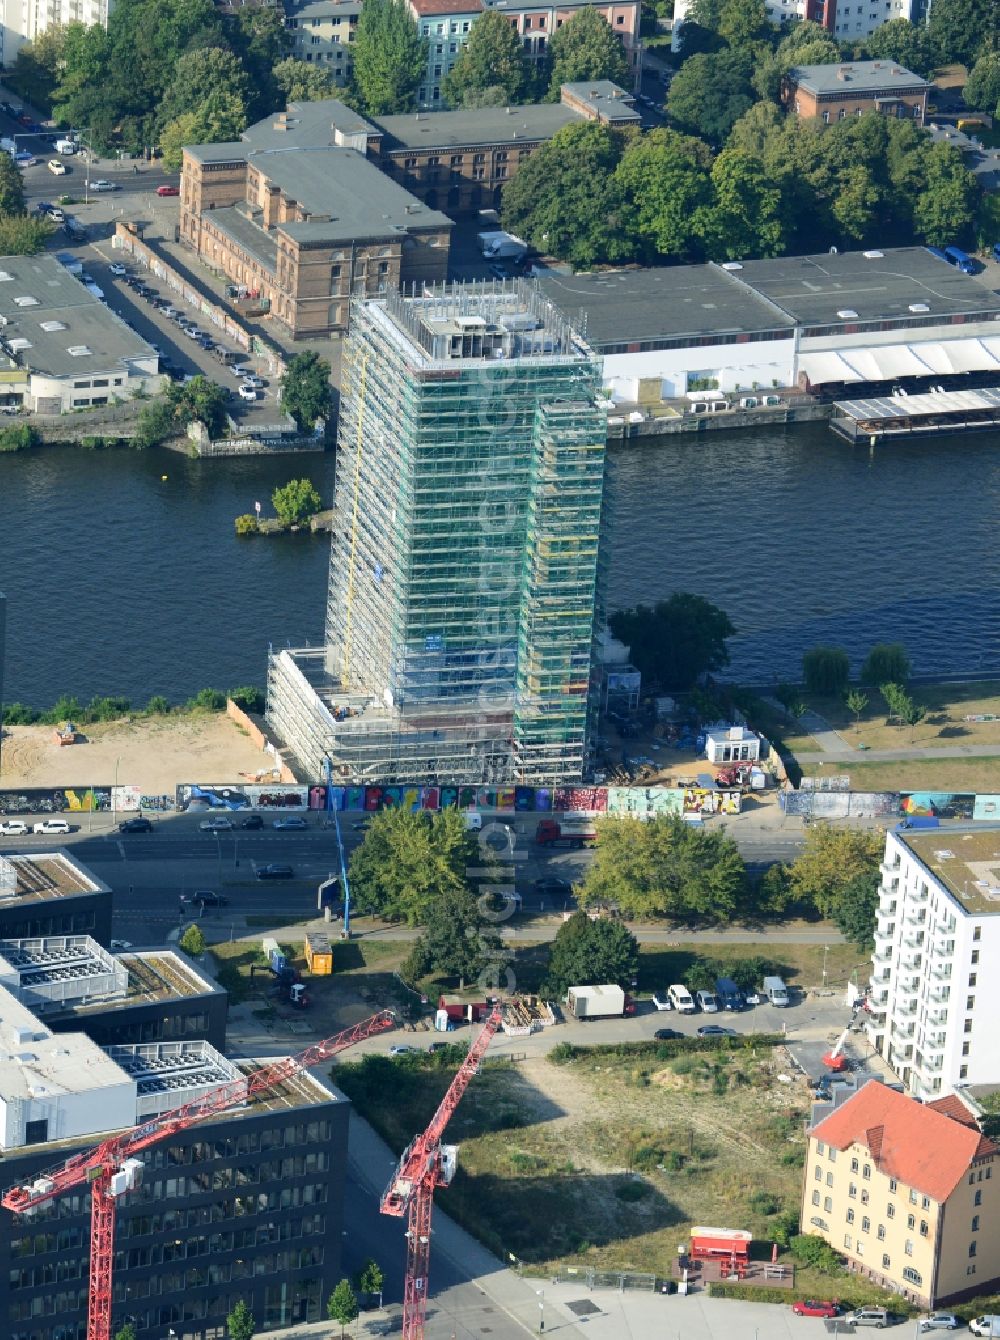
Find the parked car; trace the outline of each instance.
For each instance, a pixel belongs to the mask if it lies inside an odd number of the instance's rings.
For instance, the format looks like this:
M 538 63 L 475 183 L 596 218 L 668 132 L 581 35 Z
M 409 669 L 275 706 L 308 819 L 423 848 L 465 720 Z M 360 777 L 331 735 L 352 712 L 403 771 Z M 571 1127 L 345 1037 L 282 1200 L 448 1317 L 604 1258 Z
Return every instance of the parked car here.
M 109 943 L 109 948 L 113 951 L 117 952 L 126 951 L 133 947 L 133 943 L 123 939 L 111 939 Z
M 294 877 L 294 871 L 290 865 L 275 863 L 269 863 L 256 868 L 254 873 L 257 880 L 274 879 L 290 879 Z
M 265 384 L 262 378 L 252 373 L 245 373 L 242 378 L 242 384 L 258 389 L 263 389 Z
M 117 277 L 125 277 L 128 273 L 127 268 L 121 263 L 114 262 L 109 265 L 109 270 L 111 274 Z
M 122 833 L 151 832 L 153 829 L 153 824 L 148 818 L 140 817 L 124 821 L 119 824 L 119 831 Z
M 671 1011 L 674 1007 L 672 1002 L 668 993 L 664 991 L 653 992 L 652 1001 L 657 1012 Z
M 14 156 L 14 162 L 20 167 L 33 166 L 37 164 L 37 159 L 30 151 L 18 151 Z
M 71 832 L 71 826 L 65 819 L 57 818 L 51 818 L 40 821 L 34 824 L 32 830 L 34 834 L 67 834 Z
M 292 816 L 275 820 L 272 825 L 275 830 L 303 830 L 309 827 L 308 822 L 303 818 L 299 816 Z
M 714 992 L 707 990 L 700 990 L 696 992 L 696 1002 L 700 1010 L 706 1013 L 715 1013 L 719 1011 L 719 1007 L 718 1000 Z
M 722 1036 L 733 1037 L 737 1036 L 736 1031 L 719 1025 L 711 1024 L 702 1026 L 697 1029 L 697 1033 L 699 1037 L 718 1037 Z
M 795 1315 L 816 1317 L 833 1319 L 840 1315 L 840 1305 L 836 1300 L 826 1301 L 808 1299 L 796 1302 L 792 1306 L 792 1310 Z
M 53 175 L 60 176 L 67 175 L 67 167 L 60 159 L 52 159 L 47 162 L 47 168 Z
M 936 1312 L 920 1318 L 917 1323 L 919 1331 L 942 1330 L 955 1330 L 959 1328 L 960 1324 L 958 1317 L 953 1314 L 945 1312 Z
M 105 179 L 98 179 L 90 182 L 89 189 L 94 192 L 100 193 L 113 192 L 121 189 L 120 185 Z
M 179 187 L 169 184 L 165 184 L 157 187 L 156 194 L 161 197 L 174 197 L 179 196 Z
M 27 834 L 29 830 L 27 824 L 21 820 L 14 819 L 8 820 L 0 821 L 0 836 L 10 837 L 15 836 L 22 836 Z
M 263 828 L 263 819 L 261 815 L 257 814 L 251 814 L 242 821 L 241 828 L 249 830 L 258 830 Z
M 401 1044 L 394 1044 L 389 1049 L 389 1055 L 394 1057 L 399 1056 L 416 1053 L 419 1049 L 411 1045 Z
M 257 392 L 252 386 L 240 385 L 237 392 L 240 398 L 245 402 L 256 403 L 258 397 Z
M 880 1329 L 885 1328 L 889 1323 L 889 1313 L 884 1307 L 866 1306 L 846 1314 L 843 1319 L 846 1325 L 872 1327 Z
M 222 831 L 229 831 L 233 829 L 233 824 L 232 820 L 226 817 L 214 817 L 202 820 L 199 826 L 201 831 L 209 832 Z
M 682 1032 L 669 1028 L 662 1028 L 654 1031 L 654 1038 L 660 1041 L 681 1039 L 685 1036 Z

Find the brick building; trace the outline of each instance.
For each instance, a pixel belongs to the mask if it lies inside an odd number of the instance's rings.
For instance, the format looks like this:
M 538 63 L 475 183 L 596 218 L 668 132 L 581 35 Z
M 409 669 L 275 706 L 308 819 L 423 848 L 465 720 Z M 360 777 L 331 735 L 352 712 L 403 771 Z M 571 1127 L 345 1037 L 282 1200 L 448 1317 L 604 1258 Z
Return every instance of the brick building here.
M 925 80 L 891 61 L 860 61 L 849 64 L 796 66 L 789 71 L 782 84 L 782 101 L 800 117 L 819 118 L 827 124 L 875 111 L 890 116 L 916 120 L 920 124 L 924 123 L 930 86 Z
M 240 141 L 185 147 L 181 178 L 180 237 L 212 268 L 262 300 L 294 338 L 346 328 L 351 295 L 377 295 L 406 284 L 440 281 L 446 277 L 452 220 L 415 198 L 365 159 L 366 145 L 375 128 L 336 100 L 290 105 L 288 110 L 248 128 Z

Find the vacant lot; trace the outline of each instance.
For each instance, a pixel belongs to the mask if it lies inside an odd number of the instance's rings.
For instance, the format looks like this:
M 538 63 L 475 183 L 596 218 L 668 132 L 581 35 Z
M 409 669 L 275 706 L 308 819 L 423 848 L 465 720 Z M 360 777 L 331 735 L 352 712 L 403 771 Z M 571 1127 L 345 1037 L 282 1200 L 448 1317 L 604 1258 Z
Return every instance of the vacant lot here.
M 972 758 L 932 758 L 866 763 L 847 760 L 825 765 L 803 764 L 803 774 L 809 776 L 849 774 L 852 791 L 936 791 L 978 793 L 995 793 L 1000 791 L 1000 757 Z

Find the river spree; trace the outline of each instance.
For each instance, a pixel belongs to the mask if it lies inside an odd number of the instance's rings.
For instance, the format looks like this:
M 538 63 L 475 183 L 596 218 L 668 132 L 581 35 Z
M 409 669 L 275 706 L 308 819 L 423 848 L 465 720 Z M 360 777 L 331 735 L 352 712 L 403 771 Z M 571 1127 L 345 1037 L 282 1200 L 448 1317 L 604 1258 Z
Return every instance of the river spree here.
M 873 453 L 841 443 L 821 424 L 716 434 L 615 448 L 609 609 L 686 590 L 705 595 L 726 610 L 739 631 L 731 644 L 734 673 L 748 682 L 796 676 L 803 649 L 823 640 L 842 645 L 859 661 L 873 640 L 903 640 L 919 673 L 958 673 L 1000 668 L 1000 435 L 941 438 L 882 447 Z M 8 595 L 6 698 L 45 706 L 61 695 L 125 694 L 139 705 L 158 692 L 177 702 L 202 688 L 264 682 L 267 644 L 317 642 L 323 634 L 329 537 L 236 538 L 232 519 L 260 500 L 267 515 L 271 491 L 292 477 L 308 475 L 327 501 L 332 491 L 333 457 L 255 458 L 201 461 L 166 452 L 101 452 L 59 448 L 0 457 L 0 589 Z

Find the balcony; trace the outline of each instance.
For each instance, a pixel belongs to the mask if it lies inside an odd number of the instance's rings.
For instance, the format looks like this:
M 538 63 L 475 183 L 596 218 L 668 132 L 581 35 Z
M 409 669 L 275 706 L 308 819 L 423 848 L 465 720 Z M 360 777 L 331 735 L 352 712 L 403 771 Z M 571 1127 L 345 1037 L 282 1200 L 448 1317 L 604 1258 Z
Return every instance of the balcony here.
M 885 967 L 891 964 L 893 955 L 891 946 L 879 947 L 877 946 L 872 955 L 872 961 L 875 965 Z
M 935 987 L 928 994 L 928 1000 L 934 1004 L 945 1004 L 950 1001 L 950 987 Z
M 928 1022 L 933 1025 L 940 1026 L 944 1025 L 948 1022 L 949 1013 L 946 1008 L 940 1008 L 938 1009 L 932 1009 L 928 1011 L 927 1018 Z
M 940 982 L 949 982 L 952 975 L 952 968 L 950 964 L 942 963 L 936 959 L 932 961 L 930 976 L 932 980 Z
M 893 877 L 898 877 L 901 863 L 897 860 L 893 862 L 888 862 L 883 860 L 880 864 L 879 868 L 885 878 L 890 881 Z
M 922 963 L 922 952 L 912 950 L 904 951 L 900 956 L 900 964 L 904 970 L 915 971 L 921 967 Z
M 910 1018 L 916 1016 L 917 1012 L 917 1006 L 915 1002 L 902 1007 L 898 1006 L 892 1011 L 894 1018 Z
M 895 1043 L 904 1044 L 913 1040 L 916 1032 L 916 1027 L 915 1022 L 904 1027 L 893 1022 L 890 1030 L 892 1039 Z
M 915 927 L 922 927 L 926 925 L 926 911 L 918 911 L 910 909 L 904 915 L 904 921 L 907 925 Z

